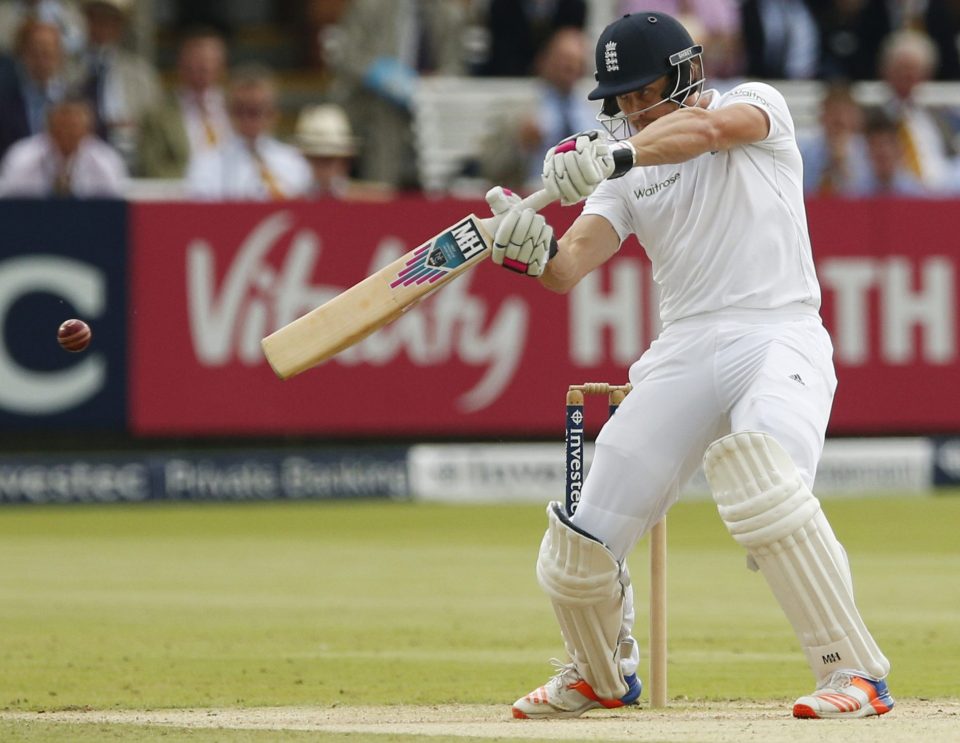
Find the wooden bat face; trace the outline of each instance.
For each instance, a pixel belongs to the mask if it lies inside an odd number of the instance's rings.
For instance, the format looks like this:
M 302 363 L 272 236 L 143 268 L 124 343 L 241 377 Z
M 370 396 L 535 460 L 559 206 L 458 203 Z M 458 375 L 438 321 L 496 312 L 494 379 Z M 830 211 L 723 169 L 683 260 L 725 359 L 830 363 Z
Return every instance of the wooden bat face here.
M 473 214 L 457 223 L 322 305 L 263 339 L 261 345 L 268 361 L 280 379 L 287 379 L 327 360 L 397 318 L 430 293 L 482 260 L 489 254 L 493 239 Z
M 280 379 L 287 379 L 329 359 L 397 318 L 433 291 L 483 260 L 490 252 L 494 234 L 502 216 L 480 219 L 471 214 L 398 259 L 332 299 L 263 339 L 261 345 L 268 362 Z M 544 190 L 526 198 L 522 205 L 539 210 L 553 200 Z

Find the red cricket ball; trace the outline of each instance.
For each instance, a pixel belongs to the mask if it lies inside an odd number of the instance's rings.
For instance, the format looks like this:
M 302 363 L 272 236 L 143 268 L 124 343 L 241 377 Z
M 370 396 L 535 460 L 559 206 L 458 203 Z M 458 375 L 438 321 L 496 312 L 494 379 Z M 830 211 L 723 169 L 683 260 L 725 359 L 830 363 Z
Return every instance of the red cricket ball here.
M 67 351 L 72 352 L 80 352 L 84 350 L 89 346 L 92 336 L 92 332 L 89 326 L 84 321 L 77 319 L 70 319 L 63 322 L 58 329 L 57 338 L 60 346 Z

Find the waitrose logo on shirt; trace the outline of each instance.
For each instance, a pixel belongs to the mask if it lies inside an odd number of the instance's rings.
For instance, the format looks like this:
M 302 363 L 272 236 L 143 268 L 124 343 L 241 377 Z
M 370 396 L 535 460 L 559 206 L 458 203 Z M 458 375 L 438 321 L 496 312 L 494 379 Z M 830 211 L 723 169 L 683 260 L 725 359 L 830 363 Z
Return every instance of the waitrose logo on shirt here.
M 636 188 L 633 192 L 636 199 L 641 200 L 654 195 L 674 184 L 680 177 L 679 171 L 664 180 L 647 187 Z

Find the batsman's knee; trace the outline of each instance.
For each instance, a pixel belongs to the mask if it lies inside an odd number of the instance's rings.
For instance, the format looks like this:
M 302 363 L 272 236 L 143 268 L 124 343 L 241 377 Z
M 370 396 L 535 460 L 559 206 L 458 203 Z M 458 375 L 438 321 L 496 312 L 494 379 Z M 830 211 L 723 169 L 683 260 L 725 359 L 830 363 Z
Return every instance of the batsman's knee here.
M 725 525 L 766 579 L 795 630 L 816 678 L 825 679 L 834 671 L 849 667 L 881 679 L 889 670 L 889 664 L 865 626 L 855 605 L 847 557 L 809 487 L 786 450 L 769 433 L 741 432 L 721 438 L 709 446 L 704 457 L 704 471 Z
M 791 534 L 812 518 L 820 508 L 819 502 L 804 482 L 798 469 L 785 449 L 769 434 L 758 432 L 739 432 L 724 437 L 711 444 L 704 455 L 704 470 L 721 517 L 737 542 L 748 549 L 773 543 Z

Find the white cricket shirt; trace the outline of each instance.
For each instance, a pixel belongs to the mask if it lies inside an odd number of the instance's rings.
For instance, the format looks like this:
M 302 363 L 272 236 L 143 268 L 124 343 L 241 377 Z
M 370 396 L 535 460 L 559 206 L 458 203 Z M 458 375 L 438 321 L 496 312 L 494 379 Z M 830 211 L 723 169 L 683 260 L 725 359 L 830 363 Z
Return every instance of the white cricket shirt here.
M 767 137 L 760 142 L 702 155 L 684 163 L 634 168 L 622 178 L 604 181 L 586 202 L 582 213 L 605 217 L 623 240 L 634 233 L 652 262 L 654 280 L 659 285 L 661 322 L 665 325 L 675 320 L 729 308 L 770 309 L 801 303 L 820 309 L 820 291 L 814 268 L 803 199 L 801 158 L 796 142 L 794 124 L 783 96 L 774 88 L 764 83 L 745 83 L 722 95 L 713 90 L 708 110 L 745 102 L 766 111 L 771 125 Z

